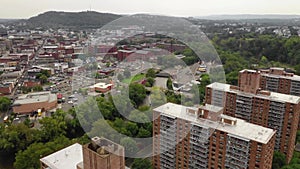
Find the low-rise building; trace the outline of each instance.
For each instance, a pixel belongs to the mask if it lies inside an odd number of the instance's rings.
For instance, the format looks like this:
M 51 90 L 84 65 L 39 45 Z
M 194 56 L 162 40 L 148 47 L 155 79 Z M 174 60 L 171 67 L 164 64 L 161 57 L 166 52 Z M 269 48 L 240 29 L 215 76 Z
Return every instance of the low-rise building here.
M 94 85 L 89 87 L 89 91 L 94 92 L 105 93 L 109 91 L 113 88 L 113 84 L 99 83 L 98 83 Z
M 14 113 L 23 114 L 28 114 L 34 112 L 39 110 L 37 109 L 42 109 L 46 111 L 48 111 L 56 108 L 57 106 L 57 97 L 55 94 L 51 94 L 51 92 L 47 92 L 41 92 L 26 94 L 18 97 L 14 102 L 12 106 L 13 106 L 13 111 Z
M 41 169 L 76 169 L 76 165 L 81 162 L 82 162 L 83 158 L 82 149 L 82 145 L 76 143 L 72 145 L 54 153 L 41 159 L 40 158 Z
M 0 95 L 8 95 L 12 93 L 14 86 L 14 84 L 12 83 L 7 83 L 9 82 L 5 83 L 0 83 Z
M 125 160 L 124 147 L 104 138 L 94 137 L 91 142 L 83 146 L 77 143 L 65 148 L 50 155 L 40 159 L 41 169 L 126 169 L 130 169 L 125 166 Z

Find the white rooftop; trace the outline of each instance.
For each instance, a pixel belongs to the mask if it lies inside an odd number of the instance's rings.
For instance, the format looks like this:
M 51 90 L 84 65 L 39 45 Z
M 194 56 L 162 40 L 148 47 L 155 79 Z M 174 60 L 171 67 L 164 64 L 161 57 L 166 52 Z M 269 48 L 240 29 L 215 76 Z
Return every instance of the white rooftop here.
M 19 96 L 16 100 L 15 99 L 14 105 L 21 104 L 40 103 L 38 102 L 52 102 L 56 100 L 57 98 L 56 94 L 52 94 L 52 93 L 48 91 L 46 92 L 41 92 L 31 93 Z
M 286 102 L 294 104 L 298 104 L 300 101 L 300 97 L 296 96 L 279 93 L 274 92 L 270 92 L 270 96 L 259 94 L 248 93 L 236 90 L 232 90 L 230 89 L 230 85 L 228 84 L 220 83 L 216 82 L 206 86 L 215 90 L 218 90 L 226 92 L 236 93 L 241 95 L 248 96 L 257 97 L 271 100 L 272 101 L 282 102 Z
M 90 86 L 90 88 L 100 88 L 105 89 L 111 86 L 112 86 L 112 84 L 100 83 L 96 83 L 98 84 L 94 84 L 93 86 Z
M 76 169 L 76 165 L 81 162 L 83 161 L 82 148 L 82 147 L 80 144 L 76 143 L 68 147 L 54 153 L 39 160 L 43 163 L 46 164 L 49 168 L 54 169 Z
M 223 118 L 236 121 L 236 125 L 232 125 L 220 122 L 221 121 L 214 121 L 206 119 L 200 119 L 193 115 L 187 113 L 187 109 L 197 109 L 194 107 L 186 107 L 184 106 L 171 103 L 167 103 L 167 104 L 161 106 L 154 109 L 154 111 L 158 112 L 164 115 L 171 117 L 178 118 L 189 121 L 194 124 L 196 124 L 205 127 L 212 128 L 217 130 L 222 131 L 235 136 L 240 137 L 247 140 L 252 140 L 261 143 L 265 144 L 269 142 L 269 141 L 275 133 L 277 131 L 247 122 L 246 121 L 225 115 L 221 114 L 220 118 Z

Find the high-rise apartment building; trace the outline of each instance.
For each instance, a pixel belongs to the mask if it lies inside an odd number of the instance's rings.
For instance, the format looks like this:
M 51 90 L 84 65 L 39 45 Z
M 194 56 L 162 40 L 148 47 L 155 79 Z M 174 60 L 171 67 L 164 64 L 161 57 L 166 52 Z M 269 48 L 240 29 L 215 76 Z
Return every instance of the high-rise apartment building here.
M 276 130 L 275 149 L 285 154 L 288 162 L 291 160 L 295 146 L 295 142 L 297 130 L 299 122 L 300 108 L 300 97 L 284 94 L 272 92 L 264 90 L 256 89 L 257 85 L 255 77 L 260 75 L 258 73 L 253 71 L 253 74 L 249 73 L 248 77 L 244 79 L 238 79 L 242 87 L 227 85 L 229 84 L 215 83 L 207 85 L 205 103 L 217 106 L 224 107 L 224 114 L 245 120 L 248 122 L 270 128 Z
M 153 110 L 153 115 L 154 119 L 153 126 L 153 152 L 155 156 L 153 158 L 153 165 L 155 169 L 204 169 L 227 168 L 271 169 L 275 140 L 275 130 L 249 123 L 243 120 L 228 116 L 223 114 L 223 108 L 211 105 L 203 106 L 199 108 L 191 107 L 187 107 L 171 103 L 168 103 Z
M 283 68 L 269 68 L 271 69 L 263 70 L 243 70 L 239 72 L 239 85 L 240 89 L 246 92 L 256 92 L 257 89 L 265 90 L 286 94 L 298 96 L 300 96 L 300 76 L 296 75 L 295 74 L 286 72 Z
M 94 137 L 91 142 L 85 145 L 83 145 L 83 167 L 79 167 L 76 169 L 125 169 L 125 160 L 124 147 L 104 138 Z

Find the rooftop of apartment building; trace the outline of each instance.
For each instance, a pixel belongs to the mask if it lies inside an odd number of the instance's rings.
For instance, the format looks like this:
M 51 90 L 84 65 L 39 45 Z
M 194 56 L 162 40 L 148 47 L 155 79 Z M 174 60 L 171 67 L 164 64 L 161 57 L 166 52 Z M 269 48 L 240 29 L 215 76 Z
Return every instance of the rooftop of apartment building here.
M 56 100 L 57 98 L 58 97 L 54 94 L 50 94 L 52 93 L 48 91 L 47 92 L 43 92 L 31 93 L 19 96 L 15 101 L 13 104 L 13 105 L 26 104 L 34 103 L 45 102 L 52 102 Z
M 280 102 L 286 102 L 294 104 L 298 104 L 300 101 L 300 97 L 296 96 L 279 93 L 267 91 L 262 90 L 256 93 L 256 94 L 244 92 L 239 90 L 237 86 L 232 86 L 228 84 L 220 83 L 216 82 L 206 86 L 209 88 L 213 88 L 212 89 L 221 91 L 235 93 L 241 95 L 247 96 L 254 97 L 254 96 L 259 98 L 266 99 L 273 101 Z
M 102 138 L 97 137 L 93 137 L 91 143 L 89 143 L 85 145 L 84 146 L 93 151 L 102 157 L 105 158 L 110 154 L 112 153 L 120 156 L 124 156 L 124 154 L 119 154 L 121 153 L 120 150 L 123 150 L 124 153 L 124 147 L 109 140 L 102 137 Z
M 268 77 L 279 78 L 283 78 L 292 80 L 296 81 L 300 81 L 300 76 L 296 75 L 293 73 L 286 72 L 284 68 L 273 67 L 269 69 L 253 70 L 245 69 L 240 71 L 240 73 L 246 72 L 259 73 L 264 76 Z
M 80 144 L 76 143 L 68 147 L 54 153 L 39 160 L 44 164 L 47 165 L 49 168 L 54 169 L 76 169 L 76 165 L 81 162 L 82 162 L 83 158 L 82 147 Z
M 165 116 L 173 118 L 177 118 L 189 121 L 194 124 L 207 128 L 215 129 L 221 131 L 225 132 L 245 140 L 252 140 L 264 144 L 268 143 L 273 136 L 277 131 L 257 125 L 249 123 L 243 120 L 232 117 L 226 115 L 220 114 L 218 120 L 211 120 L 209 117 L 205 119 L 203 118 L 199 118 L 197 114 L 189 113 L 191 109 L 197 111 L 199 108 L 193 107 L 188 107 L 171 103 L 168 103 L 154 109 L 154 111 L 158 112 Z M 216 110 L 221 110 L 222 108 L 215 106 L 209 105 L 204 106 L 199 109 L 204 109 L 210 110 L 212 114 L 217 113 Z
M 79 168 L 83 168 L 83 149 L 81 144 L 75 143 L 75 144 L 60 150 L 54 153 L 40 159 L 41 164 L 42 168 L 49 169 L 76 169 L 78 165 Z M 103 149 L 103 146 L 107 148 L 111 148 L 116 151 L 117 151 L 121 148 L 125 149 L 123 147 L 104 138 L 94 137 L 91 142 L 91 143 L 86 144 L 85 146 L 92 147 L 96 145 L 100 147 L 100 149 L 98 148 L 99 152 L 98 152 L 100 155 L 101 153 L 103 158 L 105 158 L 105 156 L 109 154 L 107 150 Z M 125 166 L 125 169 L 131 169 L 129 168 Z M 96 154 L 97 152 L 96 151 L 98 150 L 95 150 Z

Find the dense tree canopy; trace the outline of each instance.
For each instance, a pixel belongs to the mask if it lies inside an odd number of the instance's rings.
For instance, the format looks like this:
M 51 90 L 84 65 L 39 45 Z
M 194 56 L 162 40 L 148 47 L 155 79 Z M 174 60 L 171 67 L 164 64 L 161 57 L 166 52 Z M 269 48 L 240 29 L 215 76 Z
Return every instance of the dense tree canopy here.
M 75 141 L 70 141 L 68 138 L 64 137 L 59 137 L 54 140 L 46 143 L 47 144 L 39 143 L 34 143 L 30 145 L 27 149 L 23 151 L 19 151 L 16 156 L 16 160 L 13 166 L 17 169 L 35 169 L 40 168 L 40 166 L 39 159 L 50 154 L 55 152 L 67 146 L 71 145 Z
M 9 109 L 11 104 L 11 100 L 9 98 L 5 97 L 0 97 L 0 112 L 5 112 L 9 110 L 7 109 Z
M 150 160 L 148 159 L 135 159 L 131 167 L 133 169 L 152 169 L 152 165 Z
M 272 169 L 281 169 L 285 164 L 286 166 L 286 159 L 285 155 L 277 151 L 275 151 L 273 156 Z
M 143 85 L 135 83 L 133 83 L 129 85 L 129 97 L 137 107 L 141 105 L 144 101 L 144 100 L 146 97 L 146 93 L 147 91 Z

